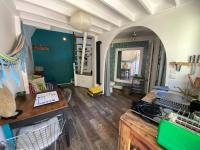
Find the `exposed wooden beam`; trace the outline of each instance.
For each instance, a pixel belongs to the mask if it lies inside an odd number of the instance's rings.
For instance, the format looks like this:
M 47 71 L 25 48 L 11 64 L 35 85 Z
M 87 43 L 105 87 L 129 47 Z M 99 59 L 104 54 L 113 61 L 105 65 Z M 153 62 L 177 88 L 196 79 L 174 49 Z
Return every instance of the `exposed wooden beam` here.
M 126 7 L 124 5 L 121 1 L 115 0 L 101 0 L 102 2 L 108 6 L 122 15 L 131 21 L 135 21 L 136 15 L 130 10 Z
M 154 14 L 154 11 L 151 5 L 148 0 L 137 0 L 149 14 Z
M 31 13 L 34 13 L 36 15 L 48 18 L 59 22 L 66 23 L 67 23 L 67 19 L 66 16 L 58 13 L 56 13 L 50 10 L 39 7 L 38 6 L 27 3 L 20 1 L 16 1 L 16 9 L 20 11 Z
M 63 0 L 70 4 L 90 14 L 97 17 L 110 23 L 114 25 L 119 27 L 120 25 L 121 27 L 121 23 L 120 20 L 113 17 L 108 14 L 106 14 L 104 10 L 103 10 L 97 6 L 91 3 L 91 1 L 83 0 Z

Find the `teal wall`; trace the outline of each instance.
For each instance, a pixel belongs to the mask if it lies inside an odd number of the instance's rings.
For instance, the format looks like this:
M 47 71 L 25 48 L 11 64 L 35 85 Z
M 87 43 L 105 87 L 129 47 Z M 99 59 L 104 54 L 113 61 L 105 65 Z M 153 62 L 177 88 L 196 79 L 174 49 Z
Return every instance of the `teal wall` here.
M 44 72 L 45 80 L 48 81 L 54 81 L 58 84 L 60 84 L 69 83 L 73 77 L 73 63 L 72 59 L 73 55 L 72 46 L 72 34 L 50 31 L 39 29 L 37 29 L 32 37 L 32 44 L 35 45 L 39 44 L 43 45 L 47 45 L 50 49 L 47 51 L 33 50 L 34 65 L 37 66 L 43 66 L 44 68 Z M 62 39 L 64 37 L 68 38 L 66 42 L 65 43 Z
M 113 81 L 114 81 L 114 77 L 115 61 L 115 52 L 117 48 L 129 48 L 140 47 L 144 47 L 143 59 L 142 66 L 141 74 L 144 78 L 145 76 L 145 71 L 147 66 L 146 62 L 147 64 L 148 48 L 149 42 L 147 41 L 135 41 L 137 42 L 132 42 L 118 43 L 114 43 L 112 47 L 110 47 L 110 80 Z M 115 82 L 116 85 L 127 85 L 127 84 L 119 82 Z

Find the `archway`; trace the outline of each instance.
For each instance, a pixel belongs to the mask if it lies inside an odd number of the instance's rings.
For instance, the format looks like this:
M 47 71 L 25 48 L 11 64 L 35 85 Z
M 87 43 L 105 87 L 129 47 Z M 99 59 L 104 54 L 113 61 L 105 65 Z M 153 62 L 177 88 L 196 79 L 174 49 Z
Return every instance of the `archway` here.
M 129 87 L 133 89 L 133 79 L 139 78 L 141 79 L 136 82 L 144 80 L 142 90 L 138 92 L 144 94 L 150 91 L 155 85 L 164 86 L 166 77 L 166 55 L 164 46 L 162 42 L 155 32 L 148 28 L 141 26 L 133 26 L 135 27 L 130 27 L 123 30 L 114 37 L 112 41 L 106 54 L 105 70 L 104 79 L 104 84 L 105 94 L 109 96 L 110 87 L 119 88 L 121 89 L 125 87 Z

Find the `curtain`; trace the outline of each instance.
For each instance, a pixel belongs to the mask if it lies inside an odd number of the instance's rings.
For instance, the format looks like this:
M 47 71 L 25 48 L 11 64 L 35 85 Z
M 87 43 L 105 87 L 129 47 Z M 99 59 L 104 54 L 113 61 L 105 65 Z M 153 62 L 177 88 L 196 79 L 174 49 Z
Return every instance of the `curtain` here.
M 106 58 L 105 69 L 105 74 L 103 75 L 105 75 L 104 90 L 104 94 L 107 96 L 111 96 L 110 89 L 110 50 L 108 50 Z

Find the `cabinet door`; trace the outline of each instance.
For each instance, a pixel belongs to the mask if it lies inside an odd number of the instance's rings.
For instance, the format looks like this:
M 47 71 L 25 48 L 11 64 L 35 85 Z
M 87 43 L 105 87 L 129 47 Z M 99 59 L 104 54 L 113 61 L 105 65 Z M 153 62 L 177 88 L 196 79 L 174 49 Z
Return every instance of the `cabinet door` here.
M 151 150 L 148 145 L 145 144 L 145 140 L 139 139 L 135 137 L 133 139 L 132 137 L 131 143 L 130 150 Z

